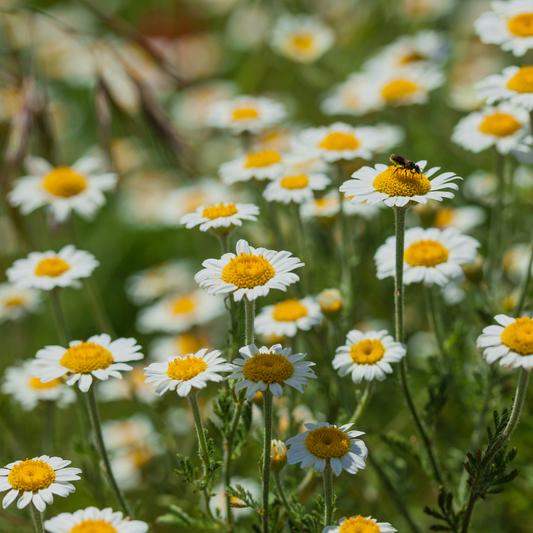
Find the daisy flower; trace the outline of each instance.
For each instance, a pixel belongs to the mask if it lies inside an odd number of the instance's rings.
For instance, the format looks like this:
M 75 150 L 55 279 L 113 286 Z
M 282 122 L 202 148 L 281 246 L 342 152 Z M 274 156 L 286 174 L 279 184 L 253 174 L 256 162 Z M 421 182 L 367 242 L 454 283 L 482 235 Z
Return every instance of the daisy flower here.
M 203 262 L 204 269 L 195 275 L 195 279 L 201 288 L 208 290 L 208 294 L 221 294 L 234 293 L 234 301 L 240 301 L 244 297 L 251 301 L 268 294 L 271 288 L 286 291 L 287 286 L 299 281 L 299 277 L 291 271 L 305 265 L 296 257 L 291 257 L 291 253 L 287 251 L 278 252 L 261 248 L 252 248 L 246 241 L 241 239 L 236 246 L 236 254 L 230 253 L 224 254 L 221 259 L 209 259 Z
M 224 314 L 225 310 L 223 299 L 211 296 L 203 291 L 197 289 L 189 292 L 167 296 L 151 306 L 140 311 L 136 325 L 137 329 L 143 333 L 150 333 L 158 331 L 170 333 L 179 333 L 184 332 L 196 325 L 204 324 Z
M 336 216 L 341 211 L 341 204 L 340 197 L 337 191 L 332 190 L 323 196 L 303 203 L 300 207 L 300 214 L 303 220 L 307 221 L 314 218 L 325 219 L 330 219 Z
M 40 401 L 57 402 L 58 406 L 62 407 L 75 401 L 75 393 L 59 379 L 55 379 L 49 382 L 44 383 L 39 379 L 34 376 L 34 369 L 32 361 L 25 361 L 22 366 L 18 366 L 8 367 L 5 371 L 4 379 L 1 389 L 4 394 L 11 395 L 16 402 L 26 411 L 34 410 Z
M 71 341 L 68 348 L 57 346 L 48 346 L 38 351 L 34 365 L 35 376 L 41 379 L 44 384 L 67 375 L 66 384 L 73 385 L 78 381 L 81 392 L 87 392 L 91 386 L 94 378 L 105 381 L 111 377 L 122 379 L 121 371 L 127 371 L 133 368 L 125 362 L 143 359 L 143 354 L 137 352 L 142 349 L 133 338 L 121 338 L 111 341 L 111 337 L 106 334 L 91 336 L 87 341 Z
M 146 363 L 142 363 L 132 365 L 132 370 L 123 375 L 123 379 L 117 380 L 108 380 L 100 383 L 97 392 L 97 397 L 99 401 L 106 402 L 110 402 L 124 400 L 135 400 L 147 404 L 153 404 L 158 401 L 159 397 L 153 394 L 153 389 L 150 385 L 145 383 L 144 369 Z M 117 471 L 118 478 L 121 471 Z
M 450 172 L 444 173 L 430 181 L 429 179 L 439 171 L 441 167 L 434 167 L 424 172 L 427 162 L 423 160 L 416 163 L 422 172 L 410 171 L 394 165 L 376 164 L 374 168 L 365 166 L 355 172 L 350 180 L 345 181 L 339 189 L 354 204 L 365 202 L 370 205 L 383 201 L 388 207 L 403 207 L 411 202 L 426 203 L 429 198 L 440 201 L 444 198 L 453 198 L 454 194 L 442 189 L 449 189 L 458 190 L 458 186 L 451 182 L 456 179 L 463 179 Z
M 515 149 L 524 142 L 524 138 L 528 132 L 529 114 L 525 109 L 515 107 L 507 103 L 503 103 L 496 107 L 487 107 L 479 112 L 474 112 L 461 119 L 454 129 L 452 136 L 452 141 L 470 151 L 477 153 L 494 146 L 500 154 L 506 154 Z
M 59 166 L 55 168 L 42 158 L 36 157 L 27 157 L 24 164 L 28 175 L 15 181 L 13 190 L 9 193 L 8 197 L 10 204 L 20 208 L 22 214 L 28 214 L 40 207 L 46 206 L 57 222 L 65 222 L 73 211 L 89 221 L 105 202 L 104 192 L 115 188 L 117 181 L 117 175 L 113 173 L 100 173 L 101 159 L 91 156 L 87 156 L 80 159 L 71 166 Z
M 228 379 L 244 379 L 236 384 L 235 391 L 239 392 L 243 387 L 247 389 L 247 399 L 252 400 L 256 393 L 268 390 L 279 399 L 283 393 L 283 386 L 288 385 L 303 393 L 303 387 L 307 385 L 307 379 L 317 377 L 311 368 L 316 363 L 300 361 L 307 355 L 302 353 L 297 353 L 291 356 L 291 348 L 283 349 L 280 343 L 269 348 L 265 346 L 258 348 L 254 343 L 239 349 L 242 358 L 234 359 L 231 369 L 234 373 L 230 375 Z
M 20 289 L 9 283 L 0 283 L 0 324 L 8 320 L 19 320 L 27 314 L 36 312 L 41 302 L 41 294 L 38 290 L 29 288 L 27 289 Z
M 73 513 L 62 513 L 44 522 L 45 530 L 49 533 L 67 533 L 87 531 L 97 531 L 113 533 L 147 533 L 149 528 L 148 524 L 144 522 L 123 517 L 122 512 L 113 512 L 112 508 L 107 508 L 100 510 L 95 507 L 87 507 L 86 509 L 78 510 Z
M 329 165 L 315 152 L 311 150 L 305 150 L 307 151 L 293 152 L 285 155 L 283 161 L 284 171 L 286 175 L 311 174 L 322 174 L 328 171 Z
M 349 76 L 347 80 L 333 87 L 331 91 L 327 93 L 321 103 L 321 110 L 326 115 L 347 115 L 360 116 L 375 110 L 378 106 L 378 101 L 377 94 L 372 85 L 371 76 L 365 72 L 363 73 L 355 73 Z
M 302 299 L 298 299 L 290 298 L 273 305 L 265 306 L 256 317 L 254 325 L 256 332 L 261 335 L 268 336 L 274 335 L 278 337 L 294 337 L 299 329 L 306 331 L 321 323 L 323 317 L 315 297 L 309 296 Z
M 209 348 L 211 343 L 202 335 L 188 332 L 172 336 L 164 336 L 154 339 L 150 347 L 150 357 L 156 361 L 162 362 L 170 358 L 179 357 L 183 357 L 191 353 L 195 353 L 204 348 Z
M 331 182 L 330 178 L 325 174 L 311 174 L 301 173 L 295 174 L 291 173 L 285 174 L 268 184 L 263 193 L 264 198 L 268 201 L 275 201 L 287 204 L 292 202 L 299 204 L 314 200 L 314 190 L 324 190 Z
M 355 517 L 343 518 L 339 520 L 339 526 L 328 526 L 323 529 L 322 533 L 391 533 L 396 533 L 397 529 L 393 528 L 389 523 L 378 523 L 377 520 L 370 517 L 364 517 L 360 515 Z
M 352 423 L 337 427 L 324 422 L 317 425 L 310 423 L 305 424 L 306 431 L 291 438 L 285 444 L 291 445 L 287 453 L 289 465 L 301 463 L 301 469 L 312 465 L 317 473 L 324 471 L 325 467 L 330 464 L 333 471 L 338 477 L 343 469 L 354 475 L 361 469 L 366 467 L 365 461 L 368 455 L 368 449 L 362 440 L 355 438 L 364 434 L 364 432 L 350 430 Z
M 285 443 L 274 438 L 271 442 L 270 457 L 271 455 L 271 468 L 274 473 L 279 473 L 283 469 L 287 462 L 287 449 Z
M 486 100 L 487 104 L 492 104 L 500 100 L 508 102 L 513 106 L 522 108 L 528 111 L 533 110 L 533 66 L 525 65 L 527 66 L 519 67 L 514 66 L 505 68 L 501 74 L 494 74 L 488 77 L 476 84 L 477 92 L 477 96 L 482 100 Z
M 344 123 L 338 122 L 326 127 L 309 128 L 302 131 L 299 136 L 295 144 L 297 148 L 301 148 L 310 151 L 312 151 L 321 156 L 326 162 L 330 163 L 341 160 L 351 160 L 356 158 L 371 159 L 374 151 L 381 144 L 382 140 L 375 128 L 369 127 L 353 127 Z
M 436 284 L 442 287 L 454 280 L 462 279 L 464 274 L 461 265 L 474 262 L 480 244 L 476 239 L 462 234 L 454 228 L 449 228 L 442 231 L 435 228 L 424 229 L 419 227 L 408 229 L 405 233 L 404 274 L 404 281 L 406 285 L 413 283 L 422 282 L 429 285 Z M 396 237 L 391 235 L 377 251 L 374 258 L 377 266 L 377 279 L 392 278 L 395 274 Z
M 93 255 L 85 251 L 78 250 L 72 245 L 67 245 L 58 252 L 49 251 L 43 252 L 31 252 L 27 258 L 17 260 L 6 272 L 9 281 L 18 288 L 25 289 L 33 288 L 45 290 L 51 290 L 57 287 L 72 287 L 77 288 L 81 287 L 80 279 L 90 277 L 93 271 L 99 264 Z
M 351 330 L 346 337 L 346 344 L 337 348 L 335 357 L 332 363 L 334 369 L 338 370 L 340 377 L 350 374 L 354 383 L 360 383 L 364 379 L 371 381 L 375 379 L 382 381 L 386 378 L 386 374 L 392 374 L 392 368 L 390 363 L 398 363 L 406 354 L 406 348 L 401 343 L 395 342 L 393 337 L 384 330 L 363 332 L 356 330 Z
M 220 357 L 222 351 L 216 350 L 209 352 L 205 348 L 193 354 L 182 357 L 168 358 L 166 362 L 160 363 L 153 363 L 145 368 L 146 383 L 152 383 L 156 390 L 156 394 L 161 396 L 168 391 L 175 391 L 181 397 L 187 397 L 192 389 L 202 389 L 206 387 L 208 381 L 219 382 L 225 378 L 219 373 L 231 371 L 233 367 L 226 363 L 225 359 Z
M 273 29 L 271 37 L 271 45 L 274 50 L 281 55 L 295 61 L 302 63 L 311 63 L 317 60 L 333 46 L 335 40 L 335 36 L 332 30 L 323 23 L 321 19 L 315 16 L 303 15 L 283 15 L 276 22 Z
M 496 0 L 491 3 L 493 11 L 483 13 L 474 23 L 474 27 L 482 42 L 488 44 L 497 44 L 505 51 L 511 51 L 517 57 L 522 56 L 533 47 L 533 0 Z
M 242 220 L 256 221 L 259 214 L 259 207 L 253 204 L 232 203 L 220 202 L 219 204 L 211 205 L 206 205 L 198 207 L 194 213 L 186 214 L 179 221 L 189 229 L 200 225 L 200 231 L 204 232 L 211 230 L 217 233 L 222 233 L 231 231 L 236 226 L 242 226 Z
M 440 229 L 451 227 L 463 232 L 467 232 L 478 226 L 484 222 L 486 218 L 485 210 L 476 206 L 464 206 L 456 208 L 446 207 L 439 208 L 436 213 L 433 225 Z
M 70 482 L 81 479 L 78 475 L 82 471 L 77 468 L 65 468 L 72 462 L 61 458 L 44 455 L 23 461 L 17 461 L 9 464 L 0 470 L 0 492 L 9 491 L 3 499 L 2 505 L 5 510 L 18 496 L 17 508 L 21 509 L 32 503 L 39 512 L 44 512 L 47 505 L 52 505 L 55 495 L 65 497 L 76 490 Z
M 286 116 L 285 106 L 278 102 L 272 99 L 264 97 L 239 96 L 229 100 L 217 102 L 210 107 L 207 122 L 211 126 L 223 129 L 227 129 L 233 133 L 238 134 L 247 131 L 254 133 L 281 122 Z
M 330 289 L 325 289 L 318 295 L 317 302 L 319 305 L 321 311 L 329 320 L 335 320 L 340 314 L 344 306 L 344 299 L 340 291 L 334 287 Z
M 283 162 L 284 157 L 280 152 L 273 150 L 261 150 L 250 152 L 241 157 L 228 162 L 223 163 L 219 168 L 219 172 L 223 182 L 227 185 L 239 182 L 248 181 L 254 178 L 257 180 L 271 180 L 277 178 L 282 174 L 284 169 Z
M 487 363 L 491 364 L 500 358 L 500 366 L 504 367 L 515 368 L 521 367 L 530 371 L 533 367 L 533 321 L 530 317 L 512 318 L 501 313 L 494 318 L 499 325 L 492 325 L 484 328 L 483 333 L 477 338 L 477 347 L 483 350 L 483 355 Z

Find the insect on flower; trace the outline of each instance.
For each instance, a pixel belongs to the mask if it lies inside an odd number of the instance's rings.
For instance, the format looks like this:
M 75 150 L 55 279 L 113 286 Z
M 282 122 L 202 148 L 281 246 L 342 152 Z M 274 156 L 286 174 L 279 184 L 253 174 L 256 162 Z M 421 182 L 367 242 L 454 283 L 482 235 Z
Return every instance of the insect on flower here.
M 417 173 L 421 175 L 422 171 L 419 166 L 415 163 L 399 155 L 395 154 L 391 154 L 390 160 L 396 167 L 395 174 L 398 170 L 402 169 L 409 170 L 412 174 Z

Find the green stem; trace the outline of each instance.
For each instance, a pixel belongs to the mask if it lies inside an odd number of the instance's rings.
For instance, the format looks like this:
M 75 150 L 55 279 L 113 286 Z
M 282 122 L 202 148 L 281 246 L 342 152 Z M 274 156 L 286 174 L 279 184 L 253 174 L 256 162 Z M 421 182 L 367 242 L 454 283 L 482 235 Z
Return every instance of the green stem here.
M 59 288 L 56 288 L 50 291 L 50 299 L 52 310 L 60 344 L 65 347 L 68 347 L 68 339 L 70 338 L 66 322 L 61 303 L 61 293 Z
M 334 497 L 333 492 L 333 471 L 330 465 L 328 459 L 328 463 L 325 468 L 323 473 L 324 489 L 324 498 L 325 502 L 324 511 L 324 528 L 333 524 L 333 501 Z
M 255 300 L 249 301 L 245 295 L 244 297 L 245 313 L 245 345 L 247 346 L 254 343 L 254 331 L 255 309 Z
M 43 517 L 42 514 L 35 506 L 32 501 L 31 506 L 32 516 L 35 529 L 36 533 L 44 533 Z
M 204 477 L 210 470 L 211 466 L 205 434 L 197 398 L 198 391 L 193 389 L 187 397 L 193 416 L 198 437 L 200 454 L 204 467 Z
M 505 188 L 504 166 L 505 160 L 505 156 L 499 153 L 495 147 L 494 151 L 495 157 L 495 172 L 498 182 L 498 193 L 496 196 L 496 201 L 492 209 L 489 244 L 489 263 L 488 276 L 489 284 L 494 281 L 494 277 L 500 266 L 500 254 L 501 244 L 502 228 Z
M 269 533 L 269 522 L 270 518 L 269 513 L 270 476 L 271 466 L 271 453 L 273 414 L 273 396 L 270 390 L 268 389 L 262 393 L 263 399 L 264 431 L 263 453 L 262 492 L 263 505 L 262 526 L 262 533 Z
M 86 294 L 91 310 L 96 327 L 102 332 L 106 333 L 113 338 L 116 338 L 116 333 L 105 308 L 99 291 L 93 279 L 87 277 L 84 281 L 84 286 Z
M 227 231 L 229 232 L 223 233 L 217 233 L 215 234 L 218 238 L 220 244 L 222 255 L 229 253 L 230 249 L 230 238 L 231 232 Z
M 433 291 L 431 287 L 424 285 L 424 295 L 425 295 L 428 320 L 435 336 L 437 343 L 439 354 L 444 362 L 446 359 L 446 351 L 438 314 L 436 302 L 437 294 Z
M 50 401 L 43 402 L 44 417 L 43 440 L 43 451 L 50 456 L 53 456 L 54 446 L 55 422 L 55 402 Z
M 133 516 L 123 495 L 114 477 L 103 438 L 99 413 L 94 391 L 95 387 L 93 383 L 86 394 L 89 414 L 94 439 L 100 457 L 102 468 L 121 508 L 123 512 L 126 516 Z
M 292 506 L 289 501 L 285 492 L 282 480 L 281 479 L 280 472 L 274 472 L 274 476 L 275 484 L 283 504 L 287 512 L 292 516 L 294 512 Z
M 352 416 L 348 422 L 355 424 L 358 420 L 362 414 L 368 403 L 373 393 L 375 386 L 375 380 L 367 382 L 365 389 Z

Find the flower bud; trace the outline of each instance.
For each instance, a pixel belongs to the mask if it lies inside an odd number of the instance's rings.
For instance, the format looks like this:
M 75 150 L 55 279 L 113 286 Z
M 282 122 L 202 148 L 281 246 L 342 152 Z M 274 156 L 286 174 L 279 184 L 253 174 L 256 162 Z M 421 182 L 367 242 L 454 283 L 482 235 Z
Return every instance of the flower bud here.
M 270 451 L 271 459 L 271 468 L 274 473 L 278 473 L 283 469 L 287 462 L 287 449 L 285 445 L 282 441 L 273 439 L 271 442 L 271 447 Z
M 322 312 L 328 319 L 332 320 L 336 320 L 340 314 L 344 306 L 344 300 L 341 293 L 338 289 L 332 288 L 334 289 L 326 289 L 321 292 L 318 296 L 318 302 L 320 306 Z
M 475 259 L 473 263 L 463 264 L 462 267 L 464 273 L 467 279 L 473 283 L 478 283 L 482 281 L 483 277 L 483 270 L 484 258 L 479 253 Z

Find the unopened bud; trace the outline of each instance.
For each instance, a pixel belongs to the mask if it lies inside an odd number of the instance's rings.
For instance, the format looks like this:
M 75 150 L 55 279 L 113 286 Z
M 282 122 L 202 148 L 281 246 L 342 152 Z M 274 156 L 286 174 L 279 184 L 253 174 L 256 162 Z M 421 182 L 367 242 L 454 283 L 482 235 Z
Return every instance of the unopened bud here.
M 271 468 L 274 473 L 278 473 L 283 469 L 287 462 L 287 449 L 285 445 L 282 441 L 273 439 L 271 442 L 270 457 L 271 455 Z
M 326 289 L 321 292 L 318 296 L 318 302 L 322 312 L 328 319 L 332 320 L 336 320 L 340 314 L 344 306 L 344 300 L 341 293 L 338 289 L 332 288 L 334 289 Z

